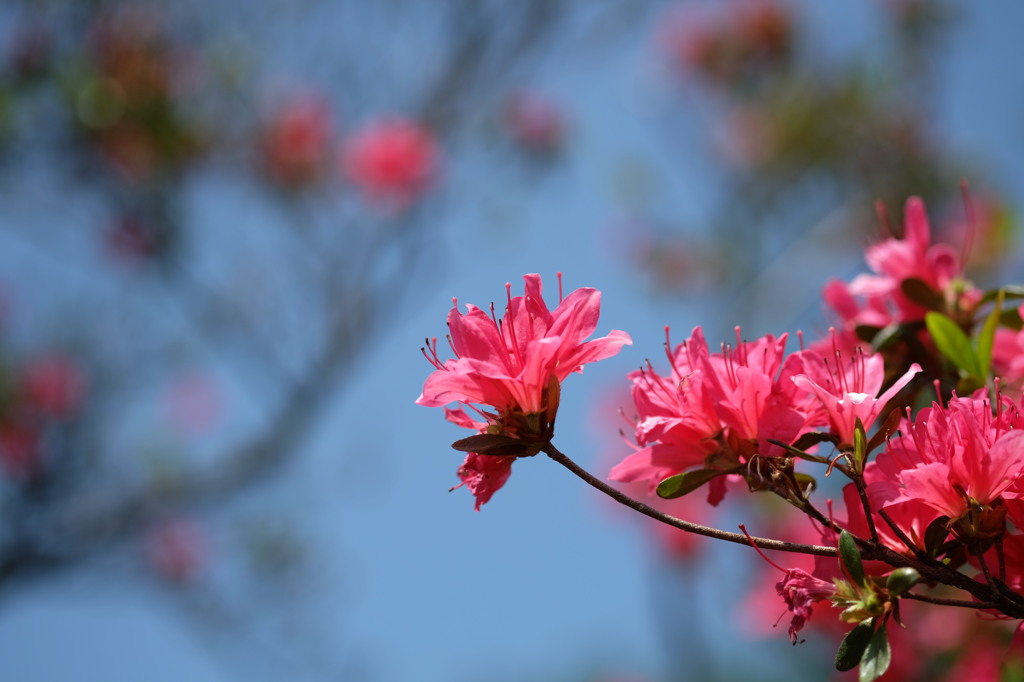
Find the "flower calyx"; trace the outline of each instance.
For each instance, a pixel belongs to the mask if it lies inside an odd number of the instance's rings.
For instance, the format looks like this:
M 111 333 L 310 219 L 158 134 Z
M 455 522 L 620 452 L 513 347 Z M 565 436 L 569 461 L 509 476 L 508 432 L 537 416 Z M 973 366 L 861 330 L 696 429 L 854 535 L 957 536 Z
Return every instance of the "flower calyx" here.
M 560 383 L 554 374 L 549 379 L 544 395 L 543 412 L 526 413 L 519 409 L 504 411 L 500 415 L 486 414 L 490 423 L 484 432 L 455 441 L 452 445 L 453 449 L 482 455 L 526 457 L 536 455 L 550 442 L 554 435 L 554 423 L 560 398 Z

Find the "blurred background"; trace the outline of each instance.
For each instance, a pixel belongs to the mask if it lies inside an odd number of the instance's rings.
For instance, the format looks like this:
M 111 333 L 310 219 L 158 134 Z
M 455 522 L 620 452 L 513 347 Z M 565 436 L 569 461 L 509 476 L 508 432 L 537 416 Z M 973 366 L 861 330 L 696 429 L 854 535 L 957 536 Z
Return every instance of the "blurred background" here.
M 936 234 L 962 245 L 965 216 L 958 183 L 969 180 L 977 224 L 969 270 L 980 284 L 1020 280 L 1024 259 L 1014 228 L 1024 189 L 1024 92 L 1019 3 L 909 0 L 672 2 L 446 1 L 179 3 L 9 0 L 0 7 L 0 661 L 7 680 L 138 680 L 637 681 L 828 678 L 836 632 L 807 630 L 805 644 L 791 647 L 765 564 L 744 548 L 710 546 L 652 529 L 543 458 L 517 462 L 510 482 L 479 513 L 454 474 L 463 457 L 448 445 L 466 434 L 414 401 L 431 367 L 419 353 L 424 337 L 441 336 L 452 297 L 484 307 L 530 271 L 543 274 L 553 306 L 556 272 L 564 272 L 566 291 L 588 285 L 604 291 L 600 335 L 623 328 L 635 345 L 565 382 L 556 445 L 599 476 L 630 451 L 619 435 L 630 370 L 661 357 L 665 324 L 678 342 L 700 323 L 710 342 L 801 330 L 814 337 L 830 324 L 819 294 L 826 280 L 863 271 L 862 247 L 881 234 L 876 199 L 897 229 L 906 196 L 925 196 Z M 766 515 L 740 506 L 714 519 L 727 529 Z M 949 636 L 946 664 L 959 662 L 965 639 Z

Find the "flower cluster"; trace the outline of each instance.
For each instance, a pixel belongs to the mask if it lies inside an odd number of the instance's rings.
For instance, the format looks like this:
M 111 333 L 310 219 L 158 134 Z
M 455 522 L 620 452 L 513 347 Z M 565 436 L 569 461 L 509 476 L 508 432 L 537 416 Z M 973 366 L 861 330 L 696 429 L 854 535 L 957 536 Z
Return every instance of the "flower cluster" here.
M 645 515 L 696 534 L 804 555 L 787 567 L 767 561 L 784 575 L 773 587 L 791 615 L 789 633 L 794 644 L 817 604 L 829 601 L 846 633 L 835 662 L 840 671 L 860 667 L 861 680 L 874 680 L 890 668 L 911 668 L 892 654 L 887 624 L 902 623 L 900 607 L 904 600 L 983 610 L 996 617 L 1024 620 L 1024 397 L 1020 396 L 1023 308 L 1004 308 L 1007 297 L 1024 295 L 1019 287 L 982 292 L 965 279 L 963 258 L 949 245 L 933 243 L 922 201 L 908 200 L 902 234 L 869 246 L 866 260 L 873 273 L 826 286 L 825 299 L 839 315 L 841 326 L 824 339 L 787 353 L 787 334 L 744 341 L 737 327 L 735 343 L 712 353 L 700 326 L 674 348 L 666 333 L 667 370 L 660 372 L 651 363 L 630 374 L 635 450 L 610 470 L 610 479 L 673 500 L 706 487 L 707 502 L 718 506 L 731 482 L 778 497 L 806 522 L 795 543 L 721 531 L 667 515 L 584 472 L 551 444 L 561 381 L 584 364 L 616 354 L 630 339 L 623 331 L 585 343 L 596 327 L 599 293 L 589 289 L 577 290 L 549 312 L 541 297 L 539 276 L 527 275 L 525 296 L 509 299 L 503 320 L 474 307 L 448 315 L 454 359 L 441 363 L 433 341 L 427 356 L 435 367 L 417 403 L 436 407 L 458 402 L 474 411 L 446 410 L 448 419 L 479 434 L 453 444 L 469 454 L 458 475 L 476 496 L 478 509 L 507 480 L 513 459 L 544 452 L 595 487 Z M 818 483 L 803 468 L 816 465 L 848 480 L 839 503 L 822 512 L 811 497 Z M 969 599 L 935 598 L 927 590 L 941 585 L 963 591 Z

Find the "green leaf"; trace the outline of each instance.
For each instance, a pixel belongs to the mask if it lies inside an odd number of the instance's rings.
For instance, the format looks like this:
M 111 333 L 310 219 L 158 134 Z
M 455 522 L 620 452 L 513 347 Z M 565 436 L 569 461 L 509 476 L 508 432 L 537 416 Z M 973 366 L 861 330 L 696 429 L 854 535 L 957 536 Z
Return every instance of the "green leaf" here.
M 1018 308 L 1012 308 L 1003 311 L 1000 317 L 1000 325 L 1014 331 L 1020 331 L 1024 326 L 1024 322 L 1021 317 Z
M 977 340 L 977 355 L 980 367 L 979 379 L 986 380 L 990 369 L 995 335 L 1000 320 L 1002 305 L 1005 299 L 1001 290 L 994 307 L 986 320 Z
M 867 451 L 872 452 L 884 442 L 891 435 L 898 429 L 902 416 L 900 409 L 891 409 L 882 424 L 868 442 Z
M 854 332 L 858 339 L 866 343 L 873 343 L 874 338 L 880 333 L 880 328 L 876 326 L 866 325 L 858 325 L 854 327 Z
M 927 312 L 925 319 L 927 328 L 940 351 L 958 367 L 971 377 L 980 377 L 981 373 L 978 361 L 969 338 L 959 326 L 950 318 L 944 314 L 933 312 Z
M 854 470 L 859 473 L 863 471 L 864 467 L 864 463 L 868 455 L 866 433 L 862 422 L 859 417 L 856 419 L 854 435 Z
M 983 296 L 981 300 L 982 304 L 995 300 L 1001 296 L 1005 299 L 1024 298 L 1024 285 L 1009 285 L 996 289 L 987 291 Z
M 945 306 L 945 301 L 941 293 L 934 289 L 921 279 L 912 277 L 904 279 L 901 283 L 901 291 L 908 299 L 925 307 L 933 311 L 942 310 Z
M 827 458 L 805 452 L 805 448 L 824 441 L 834 442 L 836 439 L 832 435 L 819 432 L 811 432 L 801 437 L 794 445 L 789 445 L 785 442 L 773 439 L 767 439 L 767 441 L 784 449 L 790 454 L 798 458 L 822 464 L 827 464 L 831 461 Z M 821 436 L 817 439 L 808 439 L 807 436 Z
M 464 452 L 474 452 L 478 454 L 500 456 L 534 454 L 528 452 L 529 444 L 518 439 L 496 434 L 479 434 L 456 441 L 451 445 L 453 449 Z
M 865 579 L 864 571 L 859 549 L 853 537 L 849 532 L 844 530 L 840 534 L 838 546 L 840 556 L 843 564 L 846 568 L 849 575 L 852 580 L 859 585 L 863 586 Z
M 701 469 L 672 476 L 661 481 L 657 487 L 658 496 L 665 499 L 674 499 L 685 495 L 695 490 L 714 478 L 723 475 L 729 472 L 715 469 Z
M 867 338 L 862 339 L 872 344 L 871 345 L 877 350 L 881 350 L 896 343 L 902 338 L 903 334 L 902 327 L 898 324 L 894 323 L 880 329 L 876 328 L 875 333 Z M 858 334 L 860 334 L 860 328 L 858 328 Z
M 887 637 L 886 627 L 882 625 L 873 635 L 865 651 L 861 661 L 858 678 L 860 682 L 873 682 L 886 672 L 891 662 L 891 649 Z
M 817 489 L 817 482 L 815 478 L 808 474 L 800 472 L 794 472 L 793 476 L 799 488 L 805 495 Z
M 887 576 L 886 588 L 892 596 L 900 596 L 904 594 L 916 584 L 920 579 L 920 575 L 918 571 L 911 567 L 902 567 L 895 570 Z
M 855 626 L 843 639 L 839 646 L 835 660 L 836 669 L 840 671 L 850 671 L 859 664 L 874 634 L 874 619 L 868 619 Z
M 932 521 L 927 528 L 924 535 L 925 550 L 932 558 L 937 556 L 950 532 L 948 526 L 950 518 L 946 516 L 942 516 Z

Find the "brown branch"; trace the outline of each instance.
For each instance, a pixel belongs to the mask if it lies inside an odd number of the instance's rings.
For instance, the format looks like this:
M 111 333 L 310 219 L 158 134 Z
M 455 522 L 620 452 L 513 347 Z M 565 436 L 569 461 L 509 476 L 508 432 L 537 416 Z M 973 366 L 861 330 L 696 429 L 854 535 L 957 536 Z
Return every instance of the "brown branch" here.
M 588 484 L 622 504 L 642 514 L 673 527 L 695 534 L 744 545 L 786 552 L 833 557 L 838 555 L 837 548 L 826 546 L 802 544 L 766 538 L 748 536 L 686 521 L 664 513 L 630 497 L 621 491 L 592 475 L 549 443 L 542 449 L 551 459 L 565 467 Z
M 930 596 L 907 592 L 900 597 L 936 605 L 984 610 L 991 609 L 997 609 L 997 605 L 991 602 L 969 601 Z

